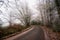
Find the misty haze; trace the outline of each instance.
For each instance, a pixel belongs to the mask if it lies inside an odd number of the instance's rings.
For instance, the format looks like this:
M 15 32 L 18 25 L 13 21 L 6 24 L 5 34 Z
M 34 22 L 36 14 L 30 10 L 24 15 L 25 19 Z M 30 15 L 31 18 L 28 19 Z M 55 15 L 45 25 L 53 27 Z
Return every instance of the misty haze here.
M 60 40 L 60 1 L 58 0 L 0 0 L 0 40 Z

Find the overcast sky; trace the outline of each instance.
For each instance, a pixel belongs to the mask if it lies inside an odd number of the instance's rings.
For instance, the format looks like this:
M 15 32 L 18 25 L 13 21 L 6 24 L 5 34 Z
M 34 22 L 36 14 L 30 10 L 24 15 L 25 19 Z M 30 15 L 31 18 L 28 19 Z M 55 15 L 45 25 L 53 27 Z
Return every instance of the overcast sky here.
M 15 16 L 15 17 L 12 17 L 12 21 L 11 19 L 12 23 L 18 23 L 16 24 L 21 23 L 22 24 L 20 20 L 16 18 L 16 17 L 20 17 L 22 15 L 18 16 L 17 16 L 19 13 L 17 9 L 16 8 L 16 4 L 15 0 L 8 0 L 10 1 L 6 0 L 1 0 L 3 1 L 0 0 L 0 24 L 3 23 L 2 27 L 3 26 L 5 26 L 9 25 L 9 22 L 8 22 L 10 18 L 9 19 L 10 16 L 9 15 L 11 14 Z M 20 5 L 25 6 L 26 5 L 25 2 L 27 3 L 29 8 L 31 9 L 32 15 L 32 20 L 37 20 L 35 19 L 40 20 L 42 19 L 38 18 L 42 16 L 40 16 L 41 12 L 36 9 L 39 2 L 38 0 L 17 0 L 18 7 L 19 9 Z M 40 4 L 42 4 L 40 7 L 42 12 L 44 12 L 46 9 L 42 9 L 46 7 L 44 6 L 47 6 L 48 2 L 46 5 L 46 1 L 49 1 L 47 0 L 40 0 Z M 52 9 L 54 5 L 55 7 L 54 2 L 54 0 L 50 0 L 50 6 L 49 6 L 46 8 L 52 7 Z M 55 14 L 56 13 L 57 15 L 57 11 L 53 11 L 51 12 Z M 21 5 L 21 3 L 22 3 L 22 4 Z M 55 9 L 54 8 L 54 10 L 55 10 Z M 43 14 L 44 14 L 45 13 L 43 13 Z
M 2 0 L 3 2 L 0 2 L 0 18 L 2 20 L 2 22 L 0 22 L 0 23 L 3 23 L 3 26 L 6 26 L 9 25 L 8 20 L 9 20 L 9 15 L 11 11 L 13 11 L 12 15 L 14 15 L 14 13 L 18 13 L 18 11 L 15 9 L 15 1 L 14 0 L 9 0 L 9 5 L 8 5 L 8 1 L 7 0 Z M 36 19 L 38 15 L 38 11 L 36 10 L 36 6 L 38 6 L 36 5 L 37 4 L 37 0 L 20 0 L 20 2 L 22 2 L 24 4 L 26 2 L 27 2 L 29 7 L 32 11 L 33 15 L 32 15 L 32 19 Z M 13 18 L 14 21 L 13 21 L 13 23 L 21 23 L 18 19 L 15 19 Z M 16 0 L 19 1 L 19 0 Z M 19 2 L 18 2 L 19 5 Z M 9 5 L 11 5 L 9 6 Z M 10 6 L 12 6 L 10 7 Z M 11 8 L 11 7 L 13 7 Z M 0 0 L 1 1 L 1 0 Z

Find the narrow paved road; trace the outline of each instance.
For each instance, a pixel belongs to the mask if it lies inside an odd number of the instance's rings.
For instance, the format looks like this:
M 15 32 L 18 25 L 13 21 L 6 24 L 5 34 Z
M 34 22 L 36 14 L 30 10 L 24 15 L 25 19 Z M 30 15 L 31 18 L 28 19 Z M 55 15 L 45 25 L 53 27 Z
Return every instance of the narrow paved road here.
M 44 32 L 39 26 L 35 26 L 34 29 L 27 33 L 19 37 L 14 39 L 15 40 L 45 40 Z

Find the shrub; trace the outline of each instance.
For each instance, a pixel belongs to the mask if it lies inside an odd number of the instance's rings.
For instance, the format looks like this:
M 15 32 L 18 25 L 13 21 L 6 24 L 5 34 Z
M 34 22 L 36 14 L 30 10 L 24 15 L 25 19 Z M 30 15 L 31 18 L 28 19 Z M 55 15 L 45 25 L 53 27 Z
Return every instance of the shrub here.
M 34 25 L 40 25 L 41 24 L 40 20 L 39 22 L 34 21 L 33 20 L 31 24 Z
M 54 25 L 53 30 L 60 32 L 60 20 L 59 20 L 55 22 L 55 27 Z
M 4 27 L 4 28 L 0 26 L 0 39 L 3 37 L 10 35 L 19 31 L 26 29 L 28 26 L 26 27 L 24 27 L 18 24 L 13 24 L 15 25 L 11 25 L 7 27 Z
M 15 24 L 15 25 L 7 27 L 8 28 L 0 28 L 0 38 L 4 37 L 17 32 L 22 30 L 28 27 L 24 27 L 20 25 Z

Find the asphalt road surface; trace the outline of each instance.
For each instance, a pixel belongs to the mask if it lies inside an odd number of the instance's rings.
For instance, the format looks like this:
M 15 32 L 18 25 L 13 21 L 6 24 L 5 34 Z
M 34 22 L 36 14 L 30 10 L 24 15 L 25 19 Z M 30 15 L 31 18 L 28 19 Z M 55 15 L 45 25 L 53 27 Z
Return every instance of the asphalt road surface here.
M 19 37 L 14 39 L 15 40 L 45 40 L 44 31 L 39 27 L 41 26 L 35 26 L 34 29 L 27 33 Z

